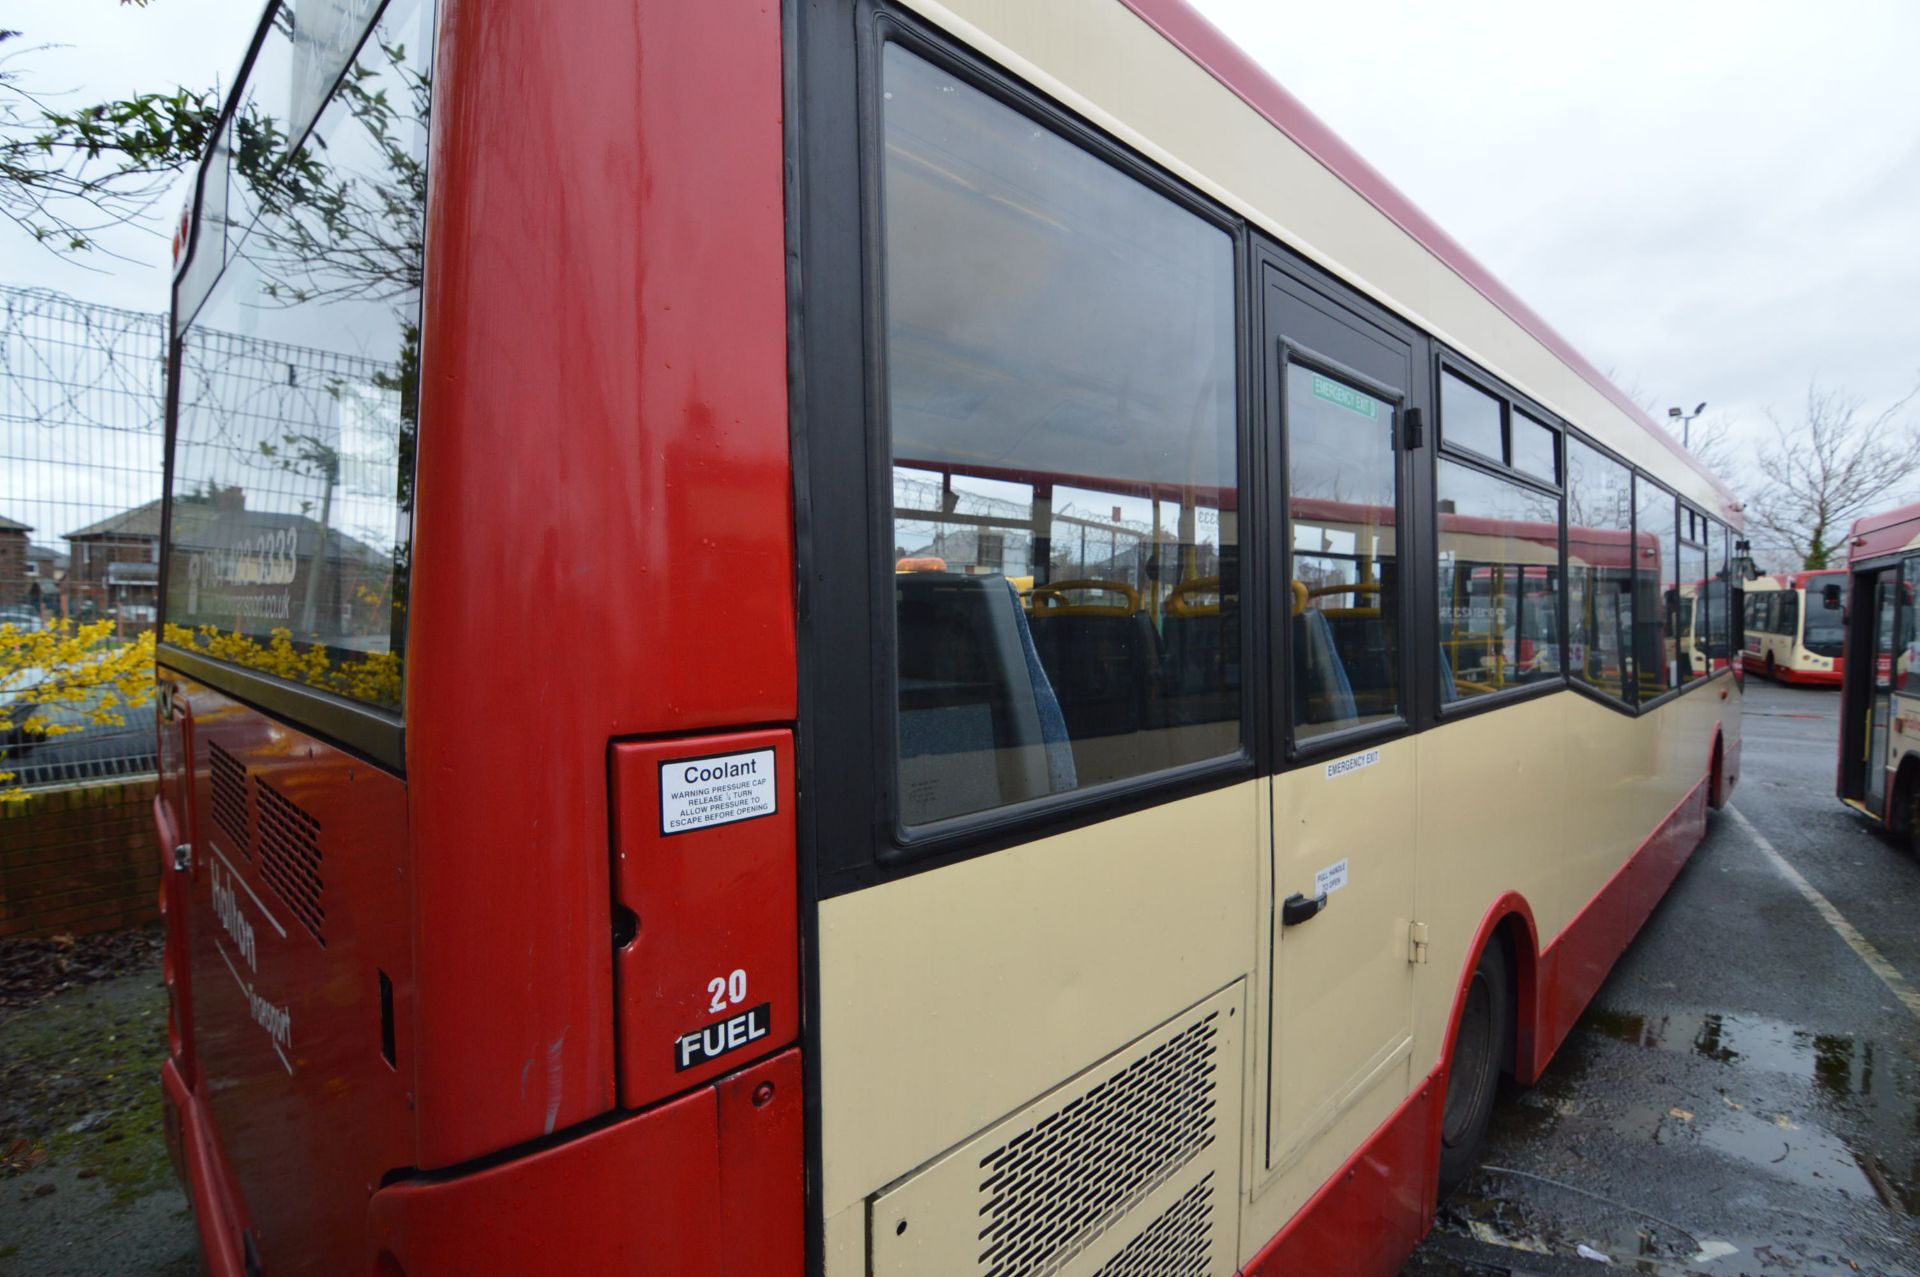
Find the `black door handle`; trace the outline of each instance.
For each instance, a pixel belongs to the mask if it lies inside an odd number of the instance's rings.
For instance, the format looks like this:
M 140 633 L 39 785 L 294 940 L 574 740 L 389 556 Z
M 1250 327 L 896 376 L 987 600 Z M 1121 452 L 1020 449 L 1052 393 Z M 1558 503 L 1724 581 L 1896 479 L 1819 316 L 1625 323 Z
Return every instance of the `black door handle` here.
M 1282 907 L 1282 927 L 1290 927 L 1309 921 L 1320 913 L 1327 905 L 1327 896 L 1324 892 L 1310 899 L 1299 893 L 1295 893 L 1286 898 Z

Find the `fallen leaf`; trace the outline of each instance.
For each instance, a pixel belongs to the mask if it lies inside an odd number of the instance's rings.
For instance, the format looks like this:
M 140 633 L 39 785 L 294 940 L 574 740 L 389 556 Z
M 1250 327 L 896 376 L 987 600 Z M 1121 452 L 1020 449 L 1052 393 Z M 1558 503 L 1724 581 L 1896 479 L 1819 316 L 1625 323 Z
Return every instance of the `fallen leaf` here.
M 1772 1119 L 1775 1125 L 1783 1129 L 1790 1130 L 1795 1130 L 1800 1129 L 1784 1115 L 1775 1115 Z
M 1745 1106 L 1728 1098 L 1723 1096 L 1723 1102 L 1731 1109 L 1737 1111 L 1742 1111 Z
M 1685 1122 L 1691 1122 L 1695 1116 L 1692 1112 L 1676 1107 L 1669 1110 L 1669 1115 Z

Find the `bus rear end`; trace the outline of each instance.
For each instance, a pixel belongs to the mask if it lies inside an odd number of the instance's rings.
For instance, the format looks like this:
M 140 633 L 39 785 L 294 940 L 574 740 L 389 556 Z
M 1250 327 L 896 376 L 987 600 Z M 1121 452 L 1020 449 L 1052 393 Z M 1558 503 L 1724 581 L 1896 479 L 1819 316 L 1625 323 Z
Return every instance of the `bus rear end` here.
M 561 24 L 543 6 L 442 0 L 273 4 L 259 26 L 178 243 L 171 368 L 161 693 L 170 1051 L 164 1075 L 170 1140 L 213 1273 L 794 1272 L 802 1264 L 804 1189 L 793 801 L 793 536 L 788 459 L 779 12 L 750 4 L 574 6 Z

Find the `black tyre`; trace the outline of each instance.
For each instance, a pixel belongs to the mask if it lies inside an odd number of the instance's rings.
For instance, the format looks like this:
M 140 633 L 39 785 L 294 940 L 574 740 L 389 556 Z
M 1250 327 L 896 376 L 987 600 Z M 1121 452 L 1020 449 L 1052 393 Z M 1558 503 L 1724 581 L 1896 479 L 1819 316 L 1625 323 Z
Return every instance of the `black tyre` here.
M 1449 1067 L 1441 1143 L 1439 1186 L 1443 1196 L 1461 1183 L 1476 1166 L 1491 1118 L 1503 1064 L 1502 1047 L 1511 1039 L 1508 1030 L 1511 1002 L 1508 966 L 1503 947 L 1496 940 L 1483 950 L 1467 989 Z

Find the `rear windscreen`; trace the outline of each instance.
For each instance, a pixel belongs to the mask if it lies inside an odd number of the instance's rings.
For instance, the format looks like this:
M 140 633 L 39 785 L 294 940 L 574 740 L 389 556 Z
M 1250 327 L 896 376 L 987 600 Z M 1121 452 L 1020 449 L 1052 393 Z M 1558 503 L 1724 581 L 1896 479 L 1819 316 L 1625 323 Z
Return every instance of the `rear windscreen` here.
M 212 284 L 176 295 L 179 348 L 166 560 L 165 642 L 217 660 L 395 712 L 401 707 L 418 393 L 432 11 L 430 0 L 394 0 L 364 38 L 316 42 L 294 19 L 312 6 L 279 6 L 204 169 L 192 264 L 182 277 Z

